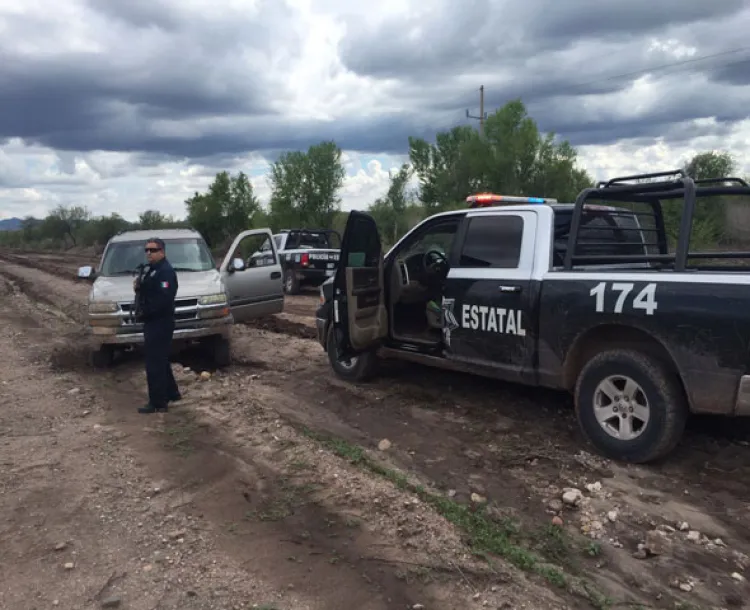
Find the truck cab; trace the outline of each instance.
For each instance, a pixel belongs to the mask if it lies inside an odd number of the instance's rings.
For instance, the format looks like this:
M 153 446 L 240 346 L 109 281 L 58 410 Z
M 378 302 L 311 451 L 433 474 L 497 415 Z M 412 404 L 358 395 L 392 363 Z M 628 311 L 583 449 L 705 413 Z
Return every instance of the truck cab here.
M 574 395 L 579 424 L 586 436 L 602 454 L 627 461 L 648 462 L 666 455 L 679 441 L 689 412 L 750 416 L 750 359 L 744 346 L 750 343 L 750 280 L 742 268 L 706 266 L 710 254 L 689 251 L 690 223 L 697 198 L 750 194 L 747 183 L 731 178 L 696 183 L 679 171 L 620 178 L 582 192 L 575 203 L 563 204 L 551 199 L 483 194 L 468 197 L 466 209 L 434 215 L 415 226 L 383 257 L 376 222 L 364 212 L 351 212 L 342 242 L 341 261 L 334 278 L 323 285 L 317 317 L 318 336 L 334 372 L 343 379 L 362 381 L 374 376 L 379 358 L 392 358 L 525 384 L 563 390 Z M 660 201 L 682 199 L 685 209 L 675 250 L 670 252 Z M 633 200 L 651 210 L 642 214 L 623 204 Z M 722 252 L 721 258 L 750 258 L 750 253 Z M 732 304 L 732 314 L 722 313 L 718 303 Z
M 91 359 L 94 366 L 105 367 L 111 364 L 117 351 L 143 344 L 143 324 L 134 319 L 134 299 L 133 280 L 146 262 L 144 246 L 150 238 L 161 238 L 165 243 L 166 256 L 176 271 L 179 286 L 175 302 L 175 317 L 174 346 L 178 349 L 186 343 L 198 342 L 209 352 L 216 366 L 222 367 L 230 365 L 231 324 L 283 311 L 282 274 L 278 254 L 273 244 L 262 260 L 254 260 L 248 265 L 249 257 L 263 241 L 272 239 L 269 229 L 246 230 L 237 236 L 218 268 L 204 239 L 198 232 L 188 229 L 124 231 L 110 239 L 105 248 L 98 269 L 86 265 L 78 269 L 78 278 L 92 282 L 88 303 L 88 319 L 87 330 L 91 344 Z

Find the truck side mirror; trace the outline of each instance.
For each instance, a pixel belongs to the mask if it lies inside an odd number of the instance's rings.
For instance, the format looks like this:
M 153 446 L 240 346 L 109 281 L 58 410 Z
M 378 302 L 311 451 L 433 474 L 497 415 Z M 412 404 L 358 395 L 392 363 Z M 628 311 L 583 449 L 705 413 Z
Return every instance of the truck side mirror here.
M 78 279 L 85 279 L 91 281 L 95 280 L 96 273 L 95 269 L 89 265 L 79 267 L 77 274 Z

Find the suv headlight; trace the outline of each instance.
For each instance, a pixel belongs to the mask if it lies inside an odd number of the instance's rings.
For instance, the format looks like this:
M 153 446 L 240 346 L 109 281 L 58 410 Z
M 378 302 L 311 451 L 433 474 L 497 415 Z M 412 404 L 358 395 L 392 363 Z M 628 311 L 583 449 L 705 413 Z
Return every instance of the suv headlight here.
M 200 305 L 209 305 L 227 303 L 227 297 L 226 293 L 218 293 L 216 294 L 207 295 L 199 297 L 198 301 Z
M 119 307 L 116 302 L 103 301 L 105 302 L 93 302 L 89 303 L 88 308 L 89 314 L 101 314 L 114 313 L 118 311 Z

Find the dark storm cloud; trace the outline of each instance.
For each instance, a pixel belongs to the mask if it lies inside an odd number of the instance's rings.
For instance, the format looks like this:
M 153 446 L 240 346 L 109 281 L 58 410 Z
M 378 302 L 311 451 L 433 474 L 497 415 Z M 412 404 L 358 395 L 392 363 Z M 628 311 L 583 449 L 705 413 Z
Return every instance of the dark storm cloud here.
M 660 33 L 667 27 L 695 24 L 734 14 L 746 7 L 745 0 L 724 0 L 714 3 L 703 0 L 632 0 L 625 2 L 618 0 L 577 0 L 573 2 L 547 2 L 543 0 L 524 2 L 528 36 L 544 40 L 555 39 L 570 41 L 585 38 L 601 39 L 611 36 L 640 37 L 646 34 Z
M 285 86 L 283 69 L 302 54 L 301 35 L 294 27 L 296 17 L 282 1 L 263 0 L 257 13 L 210 10 L 202 15 L 194 5 L 171 0 L 83 0 L 87 15 L 106 38 L 105 51 L 72 50 L 34 55 L 19 52 L 25 32 L 38 32 L 49 26 L 39 16 L 18 17 L 10 34 L 0 41 L 0 139 L 18 137 L 64 151 L 114 150 L 139 153 L 133 161 L 142 167 L 173 157 L 222 160 L 251 151 L 263 151 L 272 156 L 281 150 L 305 148 L 324 139 L 333 139 L 343 148 L 375 153 L 405 153 L 408 135 L 432 138 L 437 131 L 465 122 L 465 108 L 478 112 L 478 83 L 486 86 L 486 109 L 490 111 L 519 96 L 544 131 L 553 131 L 577 144 L 608 143 L 622 138 L 663 137 L 677 141 L 689 137 L 691 119 L 715 116 L 723 125 L 708 128 L 714 132 L 748 116 L 749 52 L 679 67 L 656 73 L 675 85 L 661 102 L 634 114 L 621 102 L 595 114 L 586 108 L 587 98 L 625 91 L 645 69 L 676 61 L 667 51 L 650 49 L 653 39 L 697 45 L 699 56 L 720 52 L 744 38 L 743 0 L 726 0 L 713 4 L 703 0 L 577 0 L 551 3 L 543 0 L 437 0 L 413 16 L 399 15 L 372 29 L 362 17 L 349 19 L 340 50 L 344 64 L 359 75 L 393 79 L 395 100 L 406 110 L 384 114 L 370 111 L 326 121 L 287 120 L 276 111 L 276 91 Z M 49 49 L 65 43 L 69 33 L 65 27 L 49 35 Z M 120 176 L 126 167 L 94 169 Z M 70 171 L 70 157 L 61 156 L 61 170 Z M 693 85 L 706 75 L 715 86 Z

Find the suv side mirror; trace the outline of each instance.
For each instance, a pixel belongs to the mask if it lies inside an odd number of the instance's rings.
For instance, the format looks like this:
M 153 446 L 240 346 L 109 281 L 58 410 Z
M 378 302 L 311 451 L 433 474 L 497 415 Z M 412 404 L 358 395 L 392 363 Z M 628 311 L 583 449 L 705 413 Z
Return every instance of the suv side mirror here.
M 95 280 L 96 273 L 95 269 L 89 265 L 79 267 L 77 274 L 78 279 L 85 279 L 91 281 Z
M 231 263 L 229 267 L 229 272 L 243 271 L 245 268 L 245 264 L 242 258 L 236 257 L 238 258 L 233 258 Z

